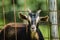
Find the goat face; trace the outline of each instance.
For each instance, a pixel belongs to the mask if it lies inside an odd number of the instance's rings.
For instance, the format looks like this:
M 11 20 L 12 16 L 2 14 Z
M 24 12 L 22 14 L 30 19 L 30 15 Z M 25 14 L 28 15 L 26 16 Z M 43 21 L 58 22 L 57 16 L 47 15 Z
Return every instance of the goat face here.
M 36 32 L 36 28 L 38 21 L 39 23 L 40 18 L 39 17 L 39 13 L 42 11 L 40 10 L 36 13 L 32 13 L 31 10 L 27 10 L 29 11 L 29 16 L 24 15 L 20 13 L 20 17 L 26 20 L 28 20 L 28 22 L 30 26 L 30 31 Z
M 28 32 L 32 40 L 36 39 L 39 40 L 40 38 L 39 33 L 36 31 L 39 30 L 38 27 L 38 23 L 41 21 L 48 21 L 48 16 L 43 17 L 39 17 L 39 12 L 40 14 L 41 10 L 39 10 L 35 13 L 31 12 L 32 11 L 28 9 L 28 14 L 29 12 L 28 16 L 24 15 L 20 13 L 20 17 L 23 19 L 27 20 L 29 24 L 28 23 L 28 28 L 29 32 Z
M 29 16 L 24 15 L 20 13 L 20 17 L 23 19 L 27 20 L 29 24 L 30 28 L 31 33 L 32 32 L 36 32 L 37 27 L 38 29 L 37 24 L 40 23 L 38 22 L 42 20 L 43 22 L 43 20 L 48 21 L 48 16 L 44 17 L 39 17 L 39 12 L 40 14 L 41 10 L 39 10 L 35 13 L 31 12 L 30 8 L 29 10 L 28 8 L 29 15 L 28 13 Z
M 38 23 L 40 19 L 39 18 L 39 13 L 42 11 L 40 10 L 36 13 L 31 13 L 33 12 L 29 13 L 30 21 L 31 28 L 30 26 L 31 33 L 32 32 L 36 32 L 37 26 Z

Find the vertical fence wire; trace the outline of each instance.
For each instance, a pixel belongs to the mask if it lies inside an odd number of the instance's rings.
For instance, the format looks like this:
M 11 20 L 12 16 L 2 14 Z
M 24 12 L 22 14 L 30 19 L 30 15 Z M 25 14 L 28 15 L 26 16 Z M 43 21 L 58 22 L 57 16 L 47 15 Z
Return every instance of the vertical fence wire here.
M 50 37 L 51 28 L 51 24 L 49 20 L 48 24 L 49 28 L 48 26 L 49 30 L 48 28 L 49 35 L 48 33 L 49 40 L 51 40 Z M 48 1 L 50 0 L 47 0 L 48 12 L 47 10 L 48 14 L 50 12 L 49 9 L 49 2 Z M 49 17 L 49 14 L 48 15 Z
M 58 13 L 60 10 L 58 10 L 58 0 L 56 0 L 57 4 L 56 3 L 57 7 L 57 11 L 56 9 L 57 13 L 57 19 L 58 31 L 58 36 L 59 34 L 59 22 L 58 24 L 59 18 L 58 20 L 59 17 L 58 16 L 59 14 Z M 60 40 L 60 36 L 57 38 Z
M 60 11 L 58 8 L 58 0 L 56 0 L 57 2 L 57 14 L 58 26 L 58 31 L 60 28 L 60 24 L 59 22 L 60 18 L 59 20 L 60 15 L 59 17 L 60 13 L 59 15 Z M 60 40 L 60 31 L 59 33 L 59 40 Z
M 24 0 L 24 11 L 26 11 L 26 5 L 27 7 L 26 3 L 26 0 Z M 26 26 L 26 33 L 28 30 L 27 31 L 28 28 L 26 24 Z
M 15 34 L 16 40 L 17 40 L 17 29 L 16 18 L 16 11 L 15 13 L 16 9 L 15 11 L 15 5 L 14 0 L 13 0 L 13 4 L 14 16 L 15 28 Z
M 48 0 L 46 0 L 46 9 L 49 10 L 48 5 Z M 48 35 L 47 39 L 50 40 L 49 35 L 50 31 L 48 26 Z M 49 13 L 49 11 L 45 11 L 48 13 Z M 49 26 L 49 21 L 48 24 Z
M 3 14 L 4 26 L 5 24 L 5 13 L 4 4 L 4 0 L 2 0 L 2 4 Z M 5 28 L 4 30 L 4 40 L 5 40 Z
M 26 11 L 26 0 L 24 0 L 24 11 Z

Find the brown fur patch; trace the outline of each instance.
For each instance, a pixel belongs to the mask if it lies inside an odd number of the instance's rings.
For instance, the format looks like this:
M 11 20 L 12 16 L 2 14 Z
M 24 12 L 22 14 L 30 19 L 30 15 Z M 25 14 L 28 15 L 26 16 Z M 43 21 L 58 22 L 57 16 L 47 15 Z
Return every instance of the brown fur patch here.
M 27 27 L 28 25 L 29 24 L 17 23 L 10 23 L 6 24 L 3 28 L 3 29 L 7 27 L 9 24 L 10 26 L 11 27 Z

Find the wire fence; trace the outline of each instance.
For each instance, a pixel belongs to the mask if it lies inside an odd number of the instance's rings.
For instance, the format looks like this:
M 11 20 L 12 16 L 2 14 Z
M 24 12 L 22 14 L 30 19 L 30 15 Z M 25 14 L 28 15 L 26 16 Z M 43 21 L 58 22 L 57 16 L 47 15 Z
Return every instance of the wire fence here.
M 17 20 L 16 16 L 16 12 L 27 12 L 29 11 L 26 11 L 26 6 L 27 8 L 26 1 L 27 0 L 24 0 L 24 11 L 23 10 L 19 11 L 21 10 L 17 11 L 16 10 L 14 1 L 16 0 L 13 0 L 13 9 L 14 13 L 13 11 L 14 15 L 14 19 L 15 27 L 15 32 L 16 40 L 17 40 L 17 30 L 16 26 L 17 28 L 16 21 L 17 21 L 16 18 Z M 53 12 L 56 12 L 57 11 L 58 15 L 58 24 L 54 24 L 54 25 L 58 25 L 59 30 L 58 28 L 59 31 L 60 29 L 60 25 L 59 21 L 60 15 L 59 17 L 60 10 L 57 10 L 50 11 L 49 9 L 49 5 L 48 0 L 46 0 L 46 6 L 48 6 L 48 8 L 46 7 L 48 10 L 49 11 L 41 11 L 43 12 L 47 12 L 47 13 L 55 11 Z M 7 13 L 7 11 L 5 11 L 5 10 L 4 6 L 5 8 L 4 4 L 4 0 L 2 0 L 2 10 L 4 11 L 0 12 L 1 13 L 3 13 L 3 16 L 4 24 L 1 24 L 0 26 L 2 26 L 6 25 L 6 18 L 5 13 Z M 49 32 L 45 32 L 48 33 L 48 36 L 43 38 L 46 40 L 51 40 L 52 38 L 50 36 L 51 26 L 50 22 L 47 22 L 48 28 L 47 26 L 48 30 L 47 31 Z M 5 40 L 5 29 L 4 31 L 4 40 Z M 60 37 L 58 38 L 54 38 L 56 39 L 60 39 Z M 47 36 L 45 34 L 43 35 Z M 59 34 L 60 36 L 60 31 Z M 27 29 L 27 27 L 25 28 Z M 48 15 L 49 15 L 49 14 L 48 13 Z M 41 30 L 42 30 L 42 29 L 41 28 Z M 44 29 L 43 28 L 43 30 L 44 30 Z M 27 31 L 28 30 L 26 30 L 26 31 Z

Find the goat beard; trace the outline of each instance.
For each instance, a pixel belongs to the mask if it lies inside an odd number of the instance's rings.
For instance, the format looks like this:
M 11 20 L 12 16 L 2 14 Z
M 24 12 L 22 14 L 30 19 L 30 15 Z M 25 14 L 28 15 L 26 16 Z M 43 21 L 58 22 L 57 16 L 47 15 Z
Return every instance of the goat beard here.
M 32 33 L 31 31 L 31 39 L 34 40 L 39 40 L 39 38 L 38 33 L 33 31 Z

